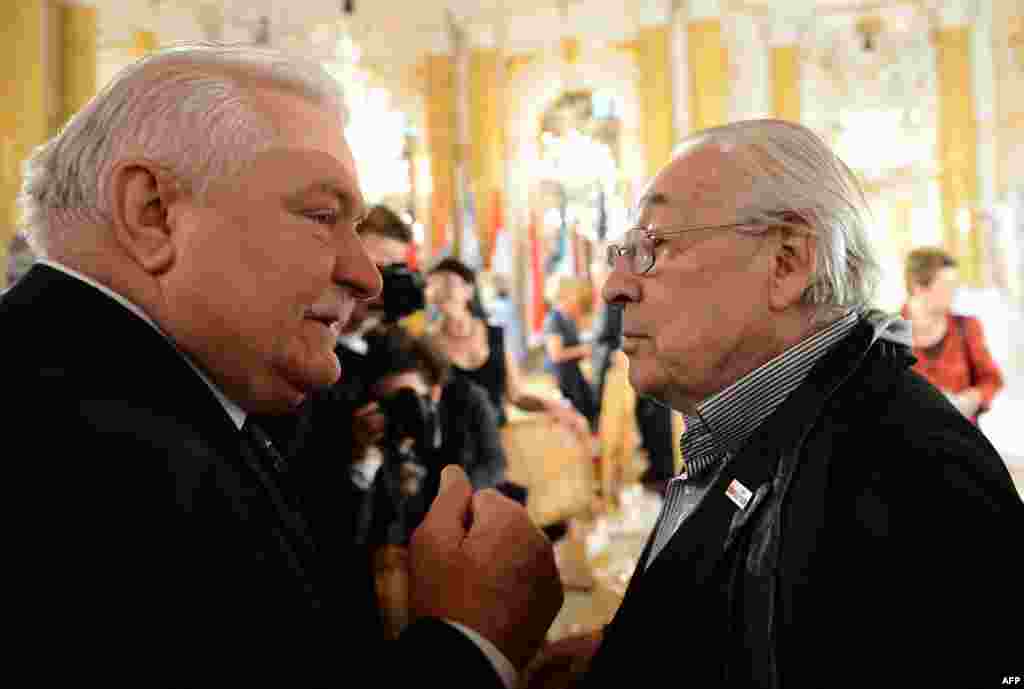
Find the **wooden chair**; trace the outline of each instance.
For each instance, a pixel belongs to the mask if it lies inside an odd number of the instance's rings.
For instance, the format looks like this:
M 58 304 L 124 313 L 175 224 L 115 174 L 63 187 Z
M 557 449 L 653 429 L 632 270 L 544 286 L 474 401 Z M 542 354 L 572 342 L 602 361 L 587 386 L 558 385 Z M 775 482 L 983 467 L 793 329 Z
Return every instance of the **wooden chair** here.
M 506 478 L 528 488 L 527 509 L 533 521 L 541 527 L 564 521 L 590 510 L 594 493 L 595 475 L 590 437 L 581 437 L 547 415 L 531 415 L 511 419 L 502 430 L 502 440 L 507 458 Z

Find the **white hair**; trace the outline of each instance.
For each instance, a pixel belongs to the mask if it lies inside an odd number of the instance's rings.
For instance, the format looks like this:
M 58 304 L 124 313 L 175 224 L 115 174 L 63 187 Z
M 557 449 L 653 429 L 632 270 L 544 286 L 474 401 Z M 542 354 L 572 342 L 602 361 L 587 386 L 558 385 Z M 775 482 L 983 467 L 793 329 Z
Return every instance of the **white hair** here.
M 740 174 L 742 181 L 739 191 L 733 185 L 719 193 L 737 209 L 740 221 L 758 224 L 776 224 L 790 217 L 806 228 L 817 238 L 817 262 L 813 281 L 802 296 L 802 303 L 815 307 L 820 316 L 826 317 L 851 308 L 861 310 L 868 308 L 875 296 L 880 268 L 867 234 L 866 221 L 870 214 L 862 189 L 854 173 L 816 134 L 801 125 L 780 120 L 763 119 L 736 122 L 695 133 L 681 144 L 682 153 L 712 145 L 724 154 L 725 164 Z
M 336 112 L 343 123 L 346 113 L 341 86 L 320 65 L 300 58 L 250 46 L 184 42 L 156 52 L 121 70 L 54 138 L 36 149 L 24 165 L 22 190 L 19 197 L 25 234 L 35 250 L 44 257 L 73 225 L 84 223 L 96 225 L 110 223 L 111 209 L 107 191 L 115 165 L 128 157 L 141 157 L 167 167 L 181 186 L 202 203 L 212 181 L 235 175 L 255 154 L 272 146 L 279 133 L 273 121 L 254 104 L 251 86 L 267 86 L 295 94 Z

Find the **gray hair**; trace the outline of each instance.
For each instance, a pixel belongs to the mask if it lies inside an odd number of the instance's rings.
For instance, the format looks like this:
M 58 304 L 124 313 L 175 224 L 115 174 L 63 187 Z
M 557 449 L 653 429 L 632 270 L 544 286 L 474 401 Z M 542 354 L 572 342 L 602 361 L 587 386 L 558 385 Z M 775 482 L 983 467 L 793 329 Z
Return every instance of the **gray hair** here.
M 820 317 L 826 318 L 849 309 L 863 310 L 871 305 L 879 280 L 880 268 L 867 234 L 866 221 L 870 214 L 862 189 L 854 173 L 816 134 L 801 125 L 780 120 L 763 119 L 736 122 L 698 132 L 683 141 L 679 150 L 685 151 L 711 145 L 725 154 L 726 165 L 736 170 L 743 179 L 742 189 L 721 190 L 722 195 L 728 194 L 742 221 L 757 224 L 778 224 L 788 218 L 794 218 L 817 238 L 818 249 L 814 280 L 801 297 L 803 304 L 814 307 Z
M 111 220 L 107 188 L 117 162 L 137 155 L 167 167 L 182 187 L 202 202 L 213 180 L 229 178 L 241 170 L 254 155 L 271 147 L 279 134 L 274 122 L 253 103 L 250 86 L 267 85 L 299 96 L 337 112 L 343 123 L 346 113 L 341 86 L 320 65 L 304 59 L 250 46 L 184 42 L 156 52 L 121 70 L 54 138 L 36 149 L 24 165 L 22 190 L 19 196 L 24 232 L 35 250 L 44 257 L 74 223 L 104 224 Z

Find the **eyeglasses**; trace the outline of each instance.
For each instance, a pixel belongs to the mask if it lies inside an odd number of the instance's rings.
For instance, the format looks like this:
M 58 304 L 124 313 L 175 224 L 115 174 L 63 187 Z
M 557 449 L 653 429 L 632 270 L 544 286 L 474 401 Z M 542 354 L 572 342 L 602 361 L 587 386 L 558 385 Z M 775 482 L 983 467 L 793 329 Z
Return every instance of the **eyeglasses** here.
M 629 267 L 633 274 L 642 275 L 651 270 L 655 264 L 655 252 L 659 240 L 669 237 L 697 231 L 731 229 L 754 226 L 755 223 L 747 222 L 723 225 L 688 227 L 676 225 L 657 227 L 651 225 L 636 227 L 626 231 L 622 243 L 609 245 L 607 251 L 607 264 L 613 271 L 620 256 L 629 259 Z M 766 225 L 762 229 L 768 229 Z

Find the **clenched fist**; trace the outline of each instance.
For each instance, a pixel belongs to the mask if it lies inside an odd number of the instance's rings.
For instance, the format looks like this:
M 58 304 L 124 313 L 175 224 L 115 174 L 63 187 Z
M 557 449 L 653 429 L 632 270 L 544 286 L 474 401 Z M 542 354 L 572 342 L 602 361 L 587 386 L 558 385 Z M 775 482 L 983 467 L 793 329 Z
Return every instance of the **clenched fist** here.
M 523 507 L 493 490 L 484 490 L 474 495 L 470 483 L 461 468 L 449 465 L 443 470 L 440 491 L 425 519 L 413 535 L 410 546 L 410 612 L 413 618 L 434 617 L 452 620 L 471 628 L 493 643 L 517 669 L 523 669 L 542 645 L 549 627 L 562 605 L 564 594 L 555 563 L 553 548 L 545 535 L 532 523 Z

